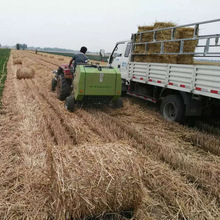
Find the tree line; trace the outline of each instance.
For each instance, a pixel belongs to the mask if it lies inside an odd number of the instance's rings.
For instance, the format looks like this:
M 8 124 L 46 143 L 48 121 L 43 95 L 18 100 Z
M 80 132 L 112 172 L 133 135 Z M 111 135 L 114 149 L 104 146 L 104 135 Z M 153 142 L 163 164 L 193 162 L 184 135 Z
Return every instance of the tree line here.
M 23 50 L 27 49 L 27 44 L 21 44 L 17 43 L 16 46 L 17 51 L 18 50 L 22 49 Z

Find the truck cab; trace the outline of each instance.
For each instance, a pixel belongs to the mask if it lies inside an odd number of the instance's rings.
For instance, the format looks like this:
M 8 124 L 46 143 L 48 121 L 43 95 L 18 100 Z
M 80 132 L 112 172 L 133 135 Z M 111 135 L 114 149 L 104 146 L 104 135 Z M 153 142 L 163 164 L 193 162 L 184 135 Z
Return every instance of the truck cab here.
M 121 77 L 124 82 L 127 78 L 128 72 L 128 63 L 130 62 L 131 50 L 131 41 L 119 41 L 121 42 L 117 42 L 115 47 L 114 47 L 113 51 L 110 56 L 108 60 L 108 65 L 114 67 L 118 68 L 120 73 L 121 73 Z
M 122 93 L 155 103 L 160 103 L 160 109 L 163 116 L 167 121 L 183 122 L 188 116 L 198 116 L 205 115 L 206 112 L 216 112 L 220 107 L 220 87 L 218 82 L 220 82 L 220 66 L 212 65 L 201 65 L 193 60 L 191 64 L 191 57 L 200 58 L 206 58 L 208 61 L 212 57 L 219 59 L 220 55 L 219 46 L 220 34 L 206 34 L 199 35 L 199 27 L 202 25 L 220 21 L 220 19 L 208 21 L 200 22 L 184 25 L 159 29 L 155 29 L 148 31 L 143 31 L 132 34 L 131 41 L 123 41 L 117 42 L 115 47 L 108 60 L 108 65 L 117 68 L 121 74 L 122 86 Z M 175 38 L 176 29 L 181 28 L 188 30 L 189 26 L 193 32 L 189 38 Z M 197 44 L 195 49 L 191 52 L 184 51 L 184 42 L 189 40 Z M 179 47 L 176 51 L 165 51 L 164 46 L 167 42 L 172 43 L 178 43 Z M 167 39 L 161 40 L 157 39 L 157 33 L 168 30 L 173 34 Z M 190 63 L 183 61 L 179 62 L 178 60 L 172 61 L 168 56 L 178 56 L 183 58 L 189 55 Z M 160 47 L 158 51 L 149 51 L 150 44 L 156 44 Z M 157 60 L 155 56 L 160 57 L 167 56 L 168 60 Z M 152 35 L 151 40 L 142 37 Z M 140 50 L 136 50 L 138 46 L 142 46 Z

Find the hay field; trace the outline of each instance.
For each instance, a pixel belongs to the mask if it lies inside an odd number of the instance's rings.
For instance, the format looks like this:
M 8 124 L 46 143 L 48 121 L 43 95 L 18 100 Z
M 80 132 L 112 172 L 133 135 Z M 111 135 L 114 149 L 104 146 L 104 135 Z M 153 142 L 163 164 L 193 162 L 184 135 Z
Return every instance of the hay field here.
M 220 219 L 220 136 L 219 121 L 210 119 L 205 122 L 199 121 L 196 128 L 189 128 L 175 123 L 165 122 L 152 104 L 144 103 L 132 98 L 124 97 L 124 107 L 118 110 L 105 107 L 98 108 L 86 107 L 78 108 L 75 113 L 70 113 L 64 109 L 64 103 L 58 100 L 55 93 L 50 91 L 50 84 L 53 70 L 63 63 L 68 63 L 70 58 L 55 56 L 54 58 L 41 56 L 25 51 L 12 51 L 7 67 L 8 73 L 2 100 L 3 106 L 0 116 L 0 167 L 1 171 L 0 180 L 0 215 L 2 219 L 72 219 L 80 219 L 96 217 L 100 219 L 130 219 L 134 213 L 134 219 L 142 220 L 163 219 L 169 220 L 174 219 L 212 220 Z M 25 78 L 17 79 L 16 74 L 21 65 L 14 64 L 13 60 L 19 58 L 22 62 L 22 66 L 32 69 L 35 73 L 33 78 Z

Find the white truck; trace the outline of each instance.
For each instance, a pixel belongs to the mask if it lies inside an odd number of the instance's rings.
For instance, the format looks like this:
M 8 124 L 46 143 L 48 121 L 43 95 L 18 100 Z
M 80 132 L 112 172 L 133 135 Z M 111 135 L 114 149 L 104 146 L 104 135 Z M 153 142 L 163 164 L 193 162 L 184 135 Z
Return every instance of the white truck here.
M 217 24 L 220 28 L 220 19 L 215 20 L 202 22 L 168 28 L 159 29 L 155 30 L 132 34 L 131 40 L 118 42 L 115 47 L 109 58 L 108 63 L 111 66 L 116 67 L 120 70 L 122 79 L 122 91 L 129 95 L 136 97 L 155 103 L 160 102 L 160 109 L 164 118 L 170 121 L 183 122 L 187 116 L 200 116 L 205 112 L 212 112 L 209 110 L 219 110 L 220 102 L 220 66 L 216 65 L 186 65 L 178 64 L 156 63 L 133 62 L 134 58 L 134 51 L 135 45 L 145 44 L 145 53 L 135 54 L 135 56 L 140 55 L 147 55 L 147 47 L 151 42 L 142 42 L 142 34 L 149 32 L 153 32 L 153 42 L 161 43 L 161 49 L 159 53 L 153 53 L 160 55 L 172 54 L 175 55 L 187 55 L 191 54 L 195 57 L 210 59 L 210 57 L 216 59 L 220 59 L 220 47 L 219 42 L 220 34 L 203 35 L 199 35 L 199 29 L 201 25 L 210 25 Z M 194 35 L 192 38 L 182 39 L 175 39 L 175 30 L 180 27 L 194 27 Z M 179 41 L 180 45 L 180 49 L 178 53 L 165 53 L 163 49 L 164 43 L 173 41 Z M 192 53 L 185 53 L 183 49 L 184 47 L 184 42 L 188 40 L 197 40 L 198 42 L 196 52 Z M 171 28 L 171 40 L 161 41 L 157 41 L 157 31 L 167 30 Z M 139 40 L 137 44 L 136 37 L 139 36 Z

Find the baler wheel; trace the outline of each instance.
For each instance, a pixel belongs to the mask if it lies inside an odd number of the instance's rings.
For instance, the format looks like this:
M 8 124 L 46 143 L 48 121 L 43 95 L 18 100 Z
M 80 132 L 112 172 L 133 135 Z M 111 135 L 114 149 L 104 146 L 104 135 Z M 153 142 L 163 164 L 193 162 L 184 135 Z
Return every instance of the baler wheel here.
M 73 112 L 75 107 L 75 103 L 73 95 L 71 95 L 67 97 L 65 101 L 65 108 L 71 112 Z
M 51 87 L 51 91 L 55 91 L 57 84 L 57 80 L 54 78 L 52 78 Z
M 120 98 L 119 97 L 117 101 L 113 101 L 113 107 L 118 108 L 122 108 L 123 106 L 123 101 L 121 97 Z

